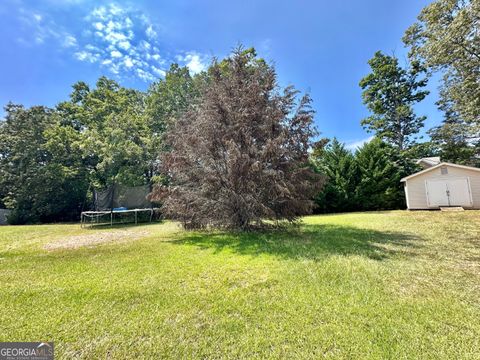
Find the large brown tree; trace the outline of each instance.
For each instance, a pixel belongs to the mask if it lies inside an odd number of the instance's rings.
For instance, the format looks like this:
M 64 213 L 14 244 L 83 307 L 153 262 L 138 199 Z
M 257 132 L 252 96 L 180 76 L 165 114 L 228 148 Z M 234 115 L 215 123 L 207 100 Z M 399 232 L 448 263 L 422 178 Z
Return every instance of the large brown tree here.
M 167 133 L 166 140 L 170 150 L 161 157 L 161 166 L 170 179 L 168 186 L 156 187 L 154 197 L 162 199 L 165 212 L 170 217 L 181 221 L 186 228 L 198 228 L 211 227 L 246 230 L 262 225 L 267 221 L 294 221 L 300 216 L 311 212 L 314 205 L 311 199 L 321 185 L 321 178 L 312 172 L 308 164 L 308 151 L 315 132 L 313 124 L 313 111 L 310 106 L 311 100 L 308 95 L 298 98 L 298 92 L 293 87 L 279 88 L 274 68 L 257 58 L 254 49 L 244 50 L 239 48 L 230 57 L 220 62 L 214 61 L 209 70 L 198 101 L 189 108 L 175 123 Z

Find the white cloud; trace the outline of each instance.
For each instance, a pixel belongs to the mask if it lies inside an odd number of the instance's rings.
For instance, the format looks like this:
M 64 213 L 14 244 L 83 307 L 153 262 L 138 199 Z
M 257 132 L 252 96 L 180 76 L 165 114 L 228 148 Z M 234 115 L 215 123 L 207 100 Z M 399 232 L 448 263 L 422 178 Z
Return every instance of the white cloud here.
M 91 52 L 97 55 L 101 60 L 101 65 L 108 68 L 112 73 L 122 76 L 127 76 L 131 75 L 136 76 L 145 81 L 151 81 L 165 72 L 157 66 L 162 62 L 158 49 L 150 44 L 146 39 L 151 39 L 156 41 L 157 34 L 149 19 L 143 14 L 139 13 L 131 8 L 125 8 L 115 4 L 103 6 L 95 8 L 85 19 L 90 25 L 92 30 L 95 35 L 95 42 L 97 46 L 97 50 Z M 153 58 L 157 61 L 155 69 L 149 63 Z M 85 32 L 86 37 L 92 36 Z
M 359 148 L 365 144 L 368 143 L 374 139 L 374 136 L 372 136 L 359 140 L 348 141 L 345 143 L 345 147 L 350 150 L 353 151 Z
M 138 77 L 145 81 L 154 81 L 155 79 L 155 77 L 150 73 L 140 68 L 138 68 L 137 67 L 136 72 L 138 76 Z
M 151 68 L 153 72 L 157 75 L 161 77 L 164 77 L 166 74 L 167 73 L 163 70 L 156 67 L 157 66 L 152 65 Z
M 110 3 L 109 12 L 113 15 L 119 15 L 123 14 L 123 9 L 116 5 L 112 3 L 111 5 Z
M 207 69 L 208 65 L 208 61 L 206 56 L 200 54 L 195 52 L 190 52 L 183 56 L 179 55 L 175 56 L 177 60 L 187 66 L 192 74 L 196 74 L 203 71 Z
M 124 50 L 128 50 L 131 46 L 130 42 L 127 40 L 123 40 L 125 41 L 121 41 L 118 43 L 118 47 Z
M 23 29 L 25 33 L 18 37 L 20 43 L 25 46 L 31 46 L 35 44 L 42 45 L 47 42 L 54 41 L 64 47 L 76 47 L 76 38 L 56 22 L 55 19 L 45 14 L 41 14 L 38 12 L 29 8 L 18 7 L 18 16 L 23 26 Z
M 77 59 L 80 60 L 86 60 L 88 56 L 88 53 L 84 51 L 80 51 L 82 52 L 77 52 L 74 54 Z
M 154 30 L 152 25 L 149 25 L 146 30 L 145 32 L 148 38 L 151 39 L 155 39 L 157 36 L 157 34 L 155 30 Z
M 134 66 L 134 64 L 131 58 L 127 57 L 124 59 L 124 63 L 127 68 L 130 68 Z
M 103 7 L 96 8 L 92 11 L 91 15 L 99 19 L 104 20 L 105 20 L 106 16 L 106 8 L 102 6 Z
M 146 50 L 150 50 L 151 48 L 151 44 L 148 42 L 144 40 L 143 39 L 140 43 L 142 47 Z
M 75 47 L 77 45 L 77 41 L 75 37 L 71 35 L 66 35 L 63 42 L 63 46 L 66 47 Z
M 165 76 L 165 71 L 167 64 L 176 58 L 180 65 L 187 66 L 193 75 L 206 69 L 208 64 L 208 58 L 202 53 L 195 51 L 185 51 L 176 57 L 167 53 L 162 53 L 162 48 L 158 33 L 158 27 L 144 14 L 132 7 L 113 3 L 98 6 L 88 9 L 86 0 L 84 5 L 75 9 L 89 12 L 81 16 L 76 16 L 84 23 L 78 24 L 81 30 L 75 32 L 67 31 L 71 25 L 61 18 L 55 18 L 46 13 L 35 10 L 31 7 L 27 9 L 19 8 L 18 13 L 26 32 L 18 35 L 16 40 L 24 46 L 30 46 L 54 43 L 58 49 L 69 52 L 74 59 L 82 62 L 95 63 L 108 70 L 119 78 L 136 77 L 144 81 L 151 81 Z M 66 0 L 71 7 L 83 0 Z M 58 0 L 56 7 L 65 6 L 62 1 Z
M 87 51 L 78 51 L 80 52 L 76 52 L 74 55 L 78 60 L 83 61 L 87 61 L 91 63 L 93 63 L 97 61 L 98 60 L 98 56 L 95 54 L 91 53 Z
M 107 42 L 109 42 L 113 44 L 115 44 L 119 42 L 124 41 L 128 39 L 128 36 L 125 34 L 120 32 L 112 31 L 108 31 L 104 38 Z
M 110 54 L 112 58 L 120 58 L 122 57 L 122 53 L 116 50 L 113 51 L 112 50 Z

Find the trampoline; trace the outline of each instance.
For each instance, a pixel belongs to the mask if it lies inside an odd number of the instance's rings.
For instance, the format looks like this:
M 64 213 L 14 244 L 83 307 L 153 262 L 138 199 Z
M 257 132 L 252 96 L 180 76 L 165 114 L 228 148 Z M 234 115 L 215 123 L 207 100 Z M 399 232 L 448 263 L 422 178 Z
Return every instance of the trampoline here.
M 149 185 L 145 185 L 141 186 L 131 187 L 116 184 L 100 191 L 94 190 L 94 210 L 81 211 L 81 227 L 92 225 L 108 225 L 113 226 L 120 219 L 122 224 L 127 223 L 135 223 L 147 221 L 152 222 L 155 210 L 157 210 L 147 198 L 151 190 Z

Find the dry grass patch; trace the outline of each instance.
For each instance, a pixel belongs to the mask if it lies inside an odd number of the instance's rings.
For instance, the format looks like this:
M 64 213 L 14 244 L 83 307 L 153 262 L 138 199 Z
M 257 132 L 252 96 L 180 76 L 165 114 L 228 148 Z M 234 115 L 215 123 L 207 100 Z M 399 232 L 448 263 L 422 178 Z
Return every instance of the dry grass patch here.
M 129 230 L 117 230 L 97 232 L 89 234 L 85 234 L 69 236 L 44 245 L 44 249 L 50 251 L 60 249 L 76 249 L 82 247 L 92 247 L 107 243 L 121 243 L 133 241 L 150 235 L 150 231 L 142 230 L 141 231 L 128 229 Z

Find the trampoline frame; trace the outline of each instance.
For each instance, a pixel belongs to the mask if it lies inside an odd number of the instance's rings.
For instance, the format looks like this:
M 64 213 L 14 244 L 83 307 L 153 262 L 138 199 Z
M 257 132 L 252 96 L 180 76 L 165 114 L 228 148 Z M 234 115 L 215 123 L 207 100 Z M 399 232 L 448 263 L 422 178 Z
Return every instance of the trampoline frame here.
M 109 224 L 113 227 L 115 214 L 120 214 L 135 213 L 135 224 L 138 224 L 138 213 L 150 212 L 150 222 L 152 222 L 154 212 L 158 208 L 144 208 L 142 209 L 113 210 L 95 211 L 85 211 L 81 212 L 81 228 L 95 225 L 102 225 Z M 100 217 L 110 214 L 110 221 L 103 222 L 99 222 Z M 92 221 L 88 222 L 89 218 Z

